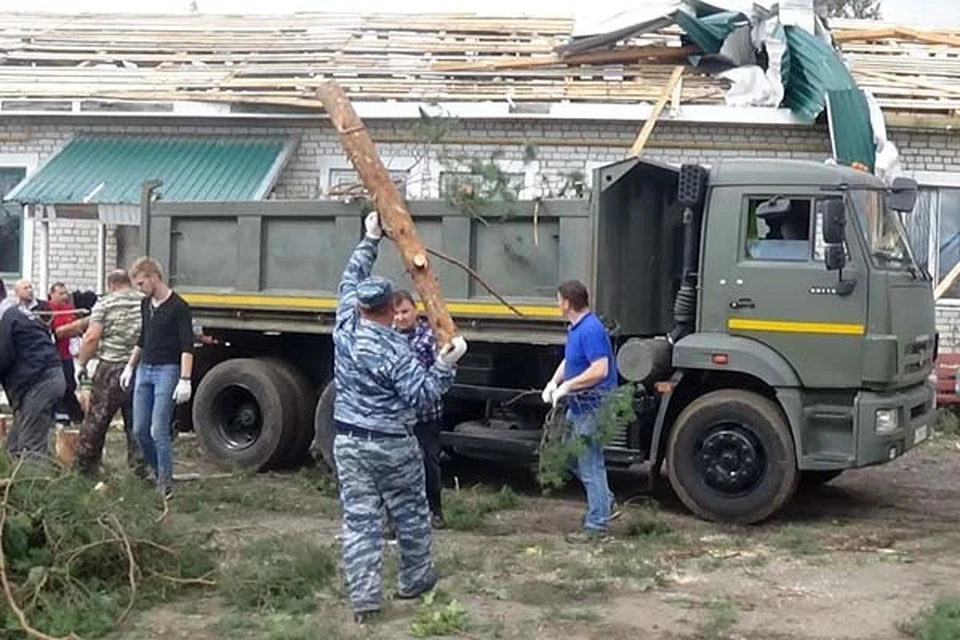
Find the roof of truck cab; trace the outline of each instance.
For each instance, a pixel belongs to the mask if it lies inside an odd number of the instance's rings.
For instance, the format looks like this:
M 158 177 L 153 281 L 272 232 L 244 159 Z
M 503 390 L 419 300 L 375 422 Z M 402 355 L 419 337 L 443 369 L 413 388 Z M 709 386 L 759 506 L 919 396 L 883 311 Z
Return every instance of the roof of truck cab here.
M 773 158 L 752 158 L 723 160 L 710 166 L 710 186 L 737 185 L 814 185 L 823 186 L 847 184 L 875 187 L 883 187 L 882 181 L 872 174 L 848 167 L 828 164 L 812 161 L 779 159 Z

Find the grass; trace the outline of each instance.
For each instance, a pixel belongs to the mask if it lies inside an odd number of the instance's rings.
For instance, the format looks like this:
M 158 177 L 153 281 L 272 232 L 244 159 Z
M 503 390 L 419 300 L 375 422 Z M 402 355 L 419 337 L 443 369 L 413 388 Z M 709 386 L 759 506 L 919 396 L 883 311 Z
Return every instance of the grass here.
M 596 624 L 602 622 L 603 617 L 599 612 L 594 609 L 578 607 L 570 607 L 557 605 L 551 608 L 542 615 L 541 619 L 547 622 L 554 622 L 558 621 L 571 622 L 576 622 L 588 624 Z
M 319 547 L 293 535 L 255 540 L 245 546 L 240 552 L 238 561 L 225 570 L 220 590 L 227 604 L 246 612 L 301 614 L 316 610 L 318 593 L 332 588 L 337 575 L 337 553 L 332 547 Z
M 938 599 L 931 608 L 918 614 L 908 622 L 901 624 L 900 629 L 901 633 L 917 640 L 960 640 L 960 597 L 953 596 Z
M 230 478 L 202 480 L 183 484 L 177 491 L 175 507 L 177 512 L 188 514 L 198 522 L 205 523 L 232 516 L 239 516 L 254 511 L 277 513 L 310 513 L 324 515 L 333 515 L 337 509 L 336 501 L 327 494 L 328 490 L 321 479 L 310 472 L 302 471 L 295 476 L 300 480 L 300 486 L 292 486 L 282 478 L 274 478 L 264 475 L 251 479 L 239 474 Z
M 520 500 L 516 493 L 507 486 L 503 486 L 498 492 L 486 491 L 479 487 L 468 491 L 459 489 L 447 493 L 444 497 L 444 516 L 448 528 L 461 531 L 470 531 L 480 528 L 489 514 L 500 511 L 516 508 L 520 504 Z
M 412 637 L 417 638 L 457 635 L 468 630 L 470 626 L 470 620 L 468 612 L 457 600 L 448 598 L 437 591 L 431 591 L 426 594 L 409 626 L 409 632 Z
M 697 627 L 697 637 L 704 640 L 719 640 L 729 637 L 730 632 L 739 620 L 739 608 L 737 604 L 726 598 L 721 598 L 700 604 L 706 611 L 706 617 Z
M 934 426 L 935 435 L 944 438 L 960 438 L 960 418 L 952 408 L 942 407 L 938 409 Z
M 594 579 L 571 581 L 557 581 L 542 579 L 535 579 L 521 582 L 514 585 L 510 592 L 511 599 L 522 604 L 534 606 L 553 606 L 559 603 L 596 601 L 608 593 L 610 584 L 605 581 Z
M 795 526 L 790 525 L 785 527 L 774 537 L 773 542 L 777 547 L 788 551 L 797 557 L 809 557 L 821 555 L 824 551 L 818 538 L 808 530 Z

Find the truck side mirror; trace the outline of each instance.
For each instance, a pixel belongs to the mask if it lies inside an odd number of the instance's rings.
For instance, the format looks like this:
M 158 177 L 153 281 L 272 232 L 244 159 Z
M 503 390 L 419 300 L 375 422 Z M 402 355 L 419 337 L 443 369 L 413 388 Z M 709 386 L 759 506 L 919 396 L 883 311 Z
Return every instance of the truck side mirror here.
M 888 205 L 891 210 L 904 213 L 913 211 L 918 195 L 918 189 L 917 182 L 912 179 L 899 177 L 894 180 L 888 195 Z
M 845 206 L 842 200 L 838 199 L 831 199 L 826 201 L 825 206 L 822 231 L 823 240 L 826 245 L 842 245 L 845 240 L 845 227 L 846 223 Z
M 828 271 L 840 271 L 846 266 L 846 252 L 843 244 L 830 244 L 825 247 L 824 259 L 826 267 Z

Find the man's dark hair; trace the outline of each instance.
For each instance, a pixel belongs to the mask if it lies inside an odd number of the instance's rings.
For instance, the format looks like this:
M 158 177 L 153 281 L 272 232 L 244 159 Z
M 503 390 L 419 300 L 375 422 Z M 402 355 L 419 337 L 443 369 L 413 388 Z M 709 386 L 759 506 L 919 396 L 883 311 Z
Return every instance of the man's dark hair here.
M 61 288 L 66 289 L 65 283 L 57 281 L 50 285 L 49 289 L 48 294 L 52 294 L 55 291 Z
M 394 292 L 393 301 L 395 305 L 400 303 L 404 301 L 408 302 L 415 307 L 416 305 L 415 299 L 410 291 L 403 289 L 401 289 Z
M 107 282 L 108 286 L 131 286 L 131 281 L 129 275 L 125 270 L 119 269 L 110 273 L 107 278 Z
M 3 281 L 1 277 L 0 279 L 0 301 L 1 301 L 7 297 L 7 293 L 4 282 Z
M 585 285 L 581 282 L 577 280 L 570 280 L 564 282 L 559 285 L 557 290 L 561 298 L 569 302 L 572 308 L 576 311 L 580 311 L 589 307 L 589 294 Z

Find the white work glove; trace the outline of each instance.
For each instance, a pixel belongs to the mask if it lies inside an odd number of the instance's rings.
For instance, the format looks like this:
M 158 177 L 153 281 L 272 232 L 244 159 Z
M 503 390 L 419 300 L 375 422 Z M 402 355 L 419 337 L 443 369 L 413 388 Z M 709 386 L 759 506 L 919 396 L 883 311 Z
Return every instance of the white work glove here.
M 543 390 L 541 394 L 542 401 L 546 404 L 553 404 L 553 394 L 557 391 L 558 385 L 551 379 Z
M 551 399 L 551 404 L 555 407 L 560 399 L 570 394 L 571 390 L 569 382 L 565 382 L 560 384 L 553 393 Z
M 382 236 L 382 229 L 380 224 L 378 211 L 371 211 L 366 217 L 364 221 L 365 230 L 365 234 L 368 239 L 379 240 Z
M 448 369 L 453 368 L 467 351 L 467 344 L 465 340 L 462 336 L 455 336 L 450 343 L 444 346 L 439 353 L 437 357 L 437 363 Z
M 180 379 L 177 384 L 173 394 L 173 398 L 176 404 L 182 404 L 188 402 L 191 396 L 192 387 L 190 379 Z
M 177 388 L 173 390 L 173 401 L 179 404 L 190 401 L 190 392 L 191 390 L 190 381 L 180 378 L 180 380 L 177 384 Z
M 125 391 L 129 389 L 132 383 L 134 374 L 134 370 L 128 363 L 124 368 L 120 376 L 119 381 L 121 389 Z

